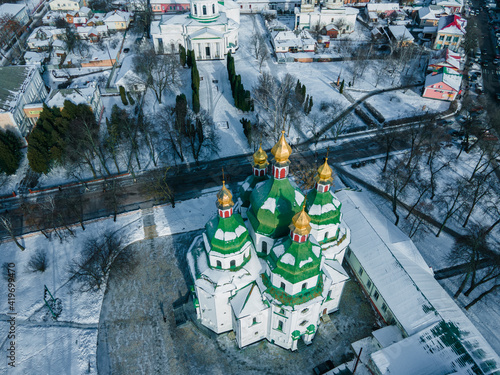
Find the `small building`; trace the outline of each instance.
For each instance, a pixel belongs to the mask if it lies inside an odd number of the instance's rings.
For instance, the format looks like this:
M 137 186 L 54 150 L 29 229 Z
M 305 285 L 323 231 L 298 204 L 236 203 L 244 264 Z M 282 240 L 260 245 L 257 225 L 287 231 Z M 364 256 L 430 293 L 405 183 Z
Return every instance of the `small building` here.
M 43 25 L 48 26 L 56 26 L 56 21 L 60 19 L 65 19 L 62 13 L 61 12 L 53 11 L 49 11 L 43 16 L 42 21 Z
M 378 15 L 384 14 L 389 11 L 396 11 L 400 9 L 400 6 L 398 2 L 394 2 L 396 3 L 368 3 L 366 6 L 366 10 L 368 13 L 373 12 L 371 13 L 376 13 Z
M 405 46 L 411 43 L 413 43 L 414 39 L 414 38 L 409 31 L 405 26 L 391 25 L 386 29 L 388 29 L 388 33 L 390 38 L 393 42 L 394 43 L 400 46 Z
M 85 26 L 95 26 L 104 25 L 103 19 L 104 17 L 104 15 L 100 14 L 94 14 L 90 20 L 89 19 Z
M 456 52 L 460 46 L 461 42 L 465 35 L 467 22 L 466 20 L 458 15 L 451 15 L 449 16 L 441 17 L 438 22 L 436 38 L 433 47 L 435 49 L 439 49 L 448 48 L 453 51 Z
M 152 11 L 155 19 L 160 19 L 162 14 L 173 13 L 186 12 L 190 12 L 190 1 L 184 0 L 151 0 L 150 2 Z
M 97 122 L 100 123 L 104 111 L 104 107 L 102 102 L 100 90 L 98 86 L 95 82 L 91 82 L 87 86 L 78 88 L 72 88 L 52 90 L 46 100 L 46 105 L 49 107 L 57 107 L 62 110 L 64 106 L 64 102 L 68 100 L 77 105 L 80 104 L 85 104 L 89 106 L 94 114 Z
M 39 26 L 31 33 L 26 42 L 29 50 L 39 52 L 48 50 L 55 40 L 62 39 L 66 34 L 66 30 L 61 28 L 57 28 L 53 26 Z
M 431 5 L 426 7 L 420 8 L 417 13 L 417 20 L 418 24 L 422 27 L 431 26 L 436 27 L 438 24 L 440 18 L 447 15 L 446 11 L 445 11 L 444 7 L 435 5 Z
M 133 70 L 128 70 L 123 74 L 121 74 L 118 76 L 115 84 L 118 90 L 120 86 L 124 87 L 126 91 L 133 92 L 144 92 L 146 89 L 146 85 L 143 80 L 139 77 L 137 75 Z
M 35 123 L 28 118 L 23 110 L 25 105 L 43 102 L 47 96 L 47 91 L 38 68 L 32 65 L 26 65 L 22 66 L 14 66 L 0 67 L 0 128 L 14 130 L 24 137 L 28 135 Z
M 271 41 L 273 46 L 276 53 L 297 52 L 314 52 L 316 45 L 316 40 L 311 36 L 307 30 L 302 30 L 298 33 L 291 31 L 287 31 L 273 32 Z
M 308 3 L 311 0 L 303 0 L 300 8 L 295 8 L 295 29 L 316 29 L 321 30 L 324 26 L 334 24 L 339 34 L 350 33 L 354 32 L 356 19 L 359 12 L 359 10 L 353 7 L 344 7 L 342 0 L 326 0 L 322 7 L 315 7 Z
M 427 70 L 432 72 L 436 72 L 443 68 L 447 68 L 461 74 L 463 70 L 464 64 L 464 57 L 461 55 L 450 50 L 447 48 L 442 50 L 436 51 L 432 54 L 429 60 L 428 68 Z
M 40 72 L 41 73 L 42 73 L 44 68 L 43 67 L 44 63 L 48 60 L 48 53 L 44 52 L 38 52 L 26 51 L 23 57 L 24 60 L 27 65 L 32 65 L 37 66 Z
M 101 25 L 97 26 L 81 26 L 77 27 L 77 32 L 80 38 L 86 40 L 88 40 L 93 43 L 98 41 L 103 37 L 107 36 L 108 34 L 108 27 L 105 25 Z
M 453 101 L 456 97 L 460 90 L 462 78 L 462 75 L 451 69 L 445 67 L 436 72 L 427 75 L 424 86 L 424 91 L 422 96 L 426 98 L 436 99 L 440 100 Z
M 324 28 L 325 35 L 329 36 L 331 38 L 337 38 L 339 34 L 339 30 L 338 29 L 335 25 L 331 24 L 327 25 Z
M 121 31 L 123 30 L 127 30 L 130 24 L 131 20 L 131 13 L 117 10 L 112 12 L 107 13 L 103 20 L 104 24 L 108 27 L 108 30 L 117 30 Z
M 82 7 L 86 5 L 86 1 L 84 0 L 52 0 L 49 2 L 49 6 L 50 10 L 57 11 L 77 11 Z
M 60 39 L 56 40 L 52 43 L 53 53 L 58 57 L 66 56 L 66 55 L 68 51 L 67 43 L 63 40 L 58 40 Z
M 437 0 L 436 3 L 437 6 L 441 6 L 445 9 L 447 14 L 460 14 L 462 10 L 463 6 L 463 0 Z

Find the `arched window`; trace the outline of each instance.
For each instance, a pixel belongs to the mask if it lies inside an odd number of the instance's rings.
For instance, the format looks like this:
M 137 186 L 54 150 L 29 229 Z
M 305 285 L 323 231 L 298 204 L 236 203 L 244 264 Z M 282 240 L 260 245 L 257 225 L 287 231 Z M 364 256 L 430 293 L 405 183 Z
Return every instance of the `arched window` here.
M 262 245 L 262 249 L 261 249 L 264 254 L 267 254 L 267 242 L 264 242 L 263 240 Z
M 307 288 L 307 283 L 303 283 L 302 286 L 302 290 L 308 289 Z
M 230 267 L 235 267 L 236 265 L 236 264 L 235 260 L 231 260 L 230 263 Z
M 327 240 L 328 236 L 328 232 L 326 232 L 324 238 L 324 240 Z
M 280 175 L 279 177 L 281 178 L 285 178 L 286 169 L 284 168 L 280 170 Z
M 215 4 L 212 4 L 212 13 L 215 14 L 216 13 L 215 8 Z
M 222 266 L 221 261 L 217 260 L 216 263 L 217 267 L 221 268 Z
M 256 324 L 257 322 L 256 316 L 255 318 L 254 316 L 252 324 Z
M 205 5 L 203 5 L 202 12 L 203 15 L 207 15 L 207 10 Z
M 282 282 L 281 281 L 280 288 L 284 290 L 285 290 L 285 284 Z
M 282 321 L 278 321 L 278 325 L 277 330 L 282 331 L 283 329 L 283 323 Z

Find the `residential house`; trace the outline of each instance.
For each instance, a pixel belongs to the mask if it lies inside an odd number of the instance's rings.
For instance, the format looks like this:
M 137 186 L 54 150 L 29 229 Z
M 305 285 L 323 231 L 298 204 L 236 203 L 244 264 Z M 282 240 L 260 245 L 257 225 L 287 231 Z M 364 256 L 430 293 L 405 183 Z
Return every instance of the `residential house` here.
M 104 25 L 103 19 L 104 17 L 104 15 L 100 14 L 94 14 L 90 20 L 89 19 L 85 26 L 95 26 Z
M 447 48 L 442 50 L 436 51 L 430 56 L 428 67 L 428 71 L 436 72 L 442 68 L 447 68 L 461 74 L 463 69 L 464 63 L 464 57 L 461 55 L 452 51 Z
M 162 14 L 170 13 L 187 12 L 190 10 L 190 0 L 150 0 L 151 8 L 155 19 L 160 19 Z
M 18 22 L 22 29 L 25 27 L 29 21 L 29 17 L 26 6 L 22 4 L 5 3 L 0 5 L 0 19 L 7 16 L 11 17 L 14 21 Z
M 351 274 L 355 277 L 377 313 L 389 326 L 373 332 L 371 336 L 351 345 L 357 354 L 363 348 L 358 365 L 359 372 L 381 375 L 398 374 L 494 374 L 499 372 L 500 358 L 452 298 L 435 279 L 433 272 L 426 263 L 413 243 L 406 235 L 383 215 L 364 193 L 343 190 L 335 194 L 342 204 L 343 220 L 351 230 L 351 241 L 343 259 L 343 267 L 351 269 Z
M 77 27 L 77 32 L 80 38 L 83 39 L 88 40 L 93 43 L 98 41 L 103 37 L 107 36 L 108 34 L 108 27 L 105 25 L 101 25 L 97 26 L 81 26 Z
M 270 35 L 272 35 L 271 42 L 273 46 L 276 53 L 297 52 L 314 52 L 316 45 L 316 41 L 310 34 L 307 30 L 301 30 L 299 34 L 291 31 L 286 31 L 274 32 Z
M 460 90 L 462 78 L 462 75 L 451 69 L 445 67 L 426 76 L 424 87 L 423 97 L 428 98 L 449 101 L 454 101 Z
M 81 8 L 80 9 L 78 12 L 80 17 L 82 17 L 91 18 L 93 14 L 92 10 L 89 8 L 85 6 Z
M 42 24 L 46 26 L 56 26 L 56 21 L 60 19 L 65 19 L 61 12 L 53 11 L 49 11 L 43 16 L 42 20 Z
M 355 23 L 359 10 L 353 7 L 344 7 L 342 0 L 325 0 L 323 6 L 319 7 L 315 7 L 308 3 L 309 0 L 303 0 L 300 8 L 295 8 L 295 29 L 310 29 L 318 27 L 320 29 L 327 25 L 335 25 L 335 26 L 340 34 L 351 33 L 354 31 Z
M 429 6 L 420 8 L 417 13 L 417 20 L 418 24 L 422 27 L 431 26 L 437 27 L 440 18 L 447 15 L 446 11 L 445 11 L 444 7 L 435 5 L 431 5 Z
M 263 11 L 272 10 L 280 11 L 284 13 L 292 13 L 296 7 L 299 7 L 301 3 L 301 0 L 234 0 L 240 9 L 240 12 L 249 14 L 254 13 L 258 13 Z
M 52 44 L 53 49 L 53 53 L 58 57 L 61 57 L 66 56 L 66 55 L 68 51 L 67 43 L 63 40 L 57 39 L 59 40 L 55 40 Z
M 346 5 L 347 4 L 354 6 L 358 6 L 359 4 L 363 4 L 368 3 L 371 1 L 369 0 L 345 0 L 342 2 Z
M 52 90 L 46 100 L 46 104 L 50 107 L 57 107 L 62 110 L 65 101 L 68 100 L 77 105 L 80 104 L 85 104 L 89 106 L 94 114 L 97 122 L 100 123 L 104 110 L 99 87 L 95 82 L 91 82 L 86 86 L 78 88 L 72 88 Z
M 395 11 L 400 9 L 399 3 L 397 2 L 395 3 L 368 3 L 366 6 L 366 10 L 369 14 L 370 12 L 375 13 L 380 16 L 382 14 L 384 14 L 389 11 Z
M 107 13 L 103 20 L 104 24 L 108 27 L 109 30 L 124 30 L 128 29 L 131 19 L 131 13 L 117 10 L 112 12 Z
M 37 66 L 41 74 L 43 71 L 43 65 L 48 59 L 48 55 L 45 51 L 40 53 L 38 52 L 26 51 L 23 57 L 24 60 L 27 65 L 32 65 Z
M 466 32 L 467 21 L 463 18 L 457 15 L 451 15 L 449 16 L 441 17 L 438 22 L 436 38 L 433 47 L 435 49 L 442 49 L 446 47 L 455 52 L 458 50 Z
M 115 84 L 117 89 L 121 86 L 125 88 L 126 91 L 133 92 L 143 92 L 146 90 L 146 86 L 143 80 L 135 73 L 131 70 L 127 70 L 125 73 L 118 76 Z
M 400 46 L 405 46 L 414 42 L 414 38 L 409 31 L 405 26 L 393 25 L 389 25 L 387 28 L 388 33 L 391 40 L 394 43 Z
M 331 38 L 337 38 L 339 34 L 339 30 L 338 29 L 335 25 L 331 24 L 324 26 L 324 33 Z
M 57 28 L 53 26 L 39 26 L 31 33 L 26 42 L 29 50 L 39 52 L 48 50 L 49 48 L 55 40 L 63 38 L 66 34 L 66 30 L 62 28 Z
M 84 0 L 52 0 L 49 2 L 49 6 L 50 10 L 57 11 L 77 11 L 82 7 L 86 5 L 86 1 Z
M 0 67 L 0 128 L 9 128 L 18 132 L 22 136 L 27 136 L 35 123 L 28 118 L 23 110 L 24 106 L 28 104 L 38 103 L 42 103 L 47 96 L 47 91 L 38 68 L 32 65 L 25 65 L 23 66 L 14 66 Z
M 436 3 L 437 6 L 441 6 L 445 8 L 447 14 L 460 14 L 462 10 L 463 6 L 463 0 L 437 0 Z

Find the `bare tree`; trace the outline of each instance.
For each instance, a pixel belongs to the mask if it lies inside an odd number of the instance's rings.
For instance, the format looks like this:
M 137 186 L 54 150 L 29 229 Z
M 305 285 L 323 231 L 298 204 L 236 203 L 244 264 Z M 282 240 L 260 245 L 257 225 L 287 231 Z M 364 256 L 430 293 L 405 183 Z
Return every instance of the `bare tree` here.
M 118 271 L 126 274 L 130 272 L 135 264 L 132 253 L 129 247 L 123 248 L 121 237 L 118 233 L 105 233 L 105 234 L 88 239 L 84 244 L 79 257 L 70 264 L 68 271 L 70 275 L 70 280 L 77 282 L 83 291 L 94 291 L 99 290 L 105 285 L 111 269 L 113 267 Z
M 377 133 L 374 140 L 385 148 L 385 157 L 384 166 L 382 170 L 383 174 L 387 169 L 390 153 L 393 145 L 397 138 L 397 135 L 395 131 L 391 129 L 383 129 Z
M 257 59 L 259 66 L 259 72 L 263 71 L 262 70 L 262 66 L 269 56 L 269 54 L 267 46 L 264 39 L 263 39 L 259 45 L 258 55 Z
M 455 215 L 461 208 L 463 204 L 463 200 L 460 199 L 465 192 L 465 185 L 463 179 L 459 177 L 454 181 L 456 183 L 448 185 L 444 192 L 439 197 L 437 203 L 445 212 L 443 221 L 436 235 L 438 237 L 444 228 L 449 219 Z
M 38 272 L 43 273 L 48 268 L 49 264 L 49 260 L 45 249 L 37 249 L 35 253 L 33 254 L 28 262 L 27 266 L 27 270 L 31 272 Z
M 153 199 L 158 203 L 163 203 L 169 201 L 171 202 L 173 207 L 175 207 L 175 194 L 173 190 L 168 183 L 167 176 L 168 172 L 171 168 L 166 168 L 164 169 L 157 169 L 151 172 L 148 179 L 148 184 L 144 185 L 144 193 L 148 198 Z
M 8 233 L 10 237 L 15 243 L 20 250 L 24 251 L 25 247 L 19 243 L 19 242 L 16 237 L 14 232 L 14 228 L 11 217 L 5 214 L 1 215 L 0 216 L 0 226 Z
M 203 153 L 211 155 L 218 154 L 219 150 L 219 137 L 215 130 L 215 126 L 212 118 L 206 110 L 203 109 L 196 113 L 190 110 L 188 112 L 188 121 L 185 132 L 185 136 L 191 150 L 193 157 L 198 165 L 199 159 Z
M 466 217 L 462 226 L 465 228 L 471 216 L 473 211 L 478 203 L 491 195 L 492 190 L 490 174 L 486 173 L 477 173 L 472 180 L 467 181 L 466 187 L 464 191 L 465 192 L 461 198 L 463 201 L 463 207 L 466 213 Z

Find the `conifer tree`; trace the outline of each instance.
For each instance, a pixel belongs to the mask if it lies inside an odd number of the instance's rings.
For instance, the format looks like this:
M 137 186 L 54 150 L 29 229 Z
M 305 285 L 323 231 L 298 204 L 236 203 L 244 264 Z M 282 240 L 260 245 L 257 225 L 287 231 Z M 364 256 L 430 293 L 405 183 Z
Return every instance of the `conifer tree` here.
M 189 50 L 187 51 L 186 62 L 188 67 L 191 68 L 193 63 L 193 61 L 195 61 L 194 51 L 193 50 Z
M 301 104 L 304 103 L 304 99 L 306 98 L 306 86 L 304 85 L 302 85 L 301 90 Z
M 21 140 L 17 137 L 15 133 L 9 130 L 4 131 L 6 132 L 0 131 L 0 172 L 4 172 L 8 175 L 12 175 L 16 172 L 19 166 L 22 156 L 21 150 L 22 144 Z
M 307 115 L 311 112 L 313 105 L 313 97 L 311 96 L 309 97 L 309 101 L 308 108 L 306 113 Z
M 309 102 L 309 96 L 308 94 L 305 100 L 303 110 L 304 108 L 304 113 L 307 114 L 308 112 L 307 113 Z
M 340 85 L 339 93 L 340 92 L 342 94 L 343 94 L 344 88 L 345 80 L 343 79 Z
M 186 54 L 186 49 L 180 43 L 179 46 L 179 51 L 180 63 L 183 68 L 186 64 L 187 57 Z
M 298 78 L 297 83 L 295 89 L 295 95 L 298 101 L 301 102 L 300 97 L 301 99 L 302 91 L 302 87 L 299 79 Z

